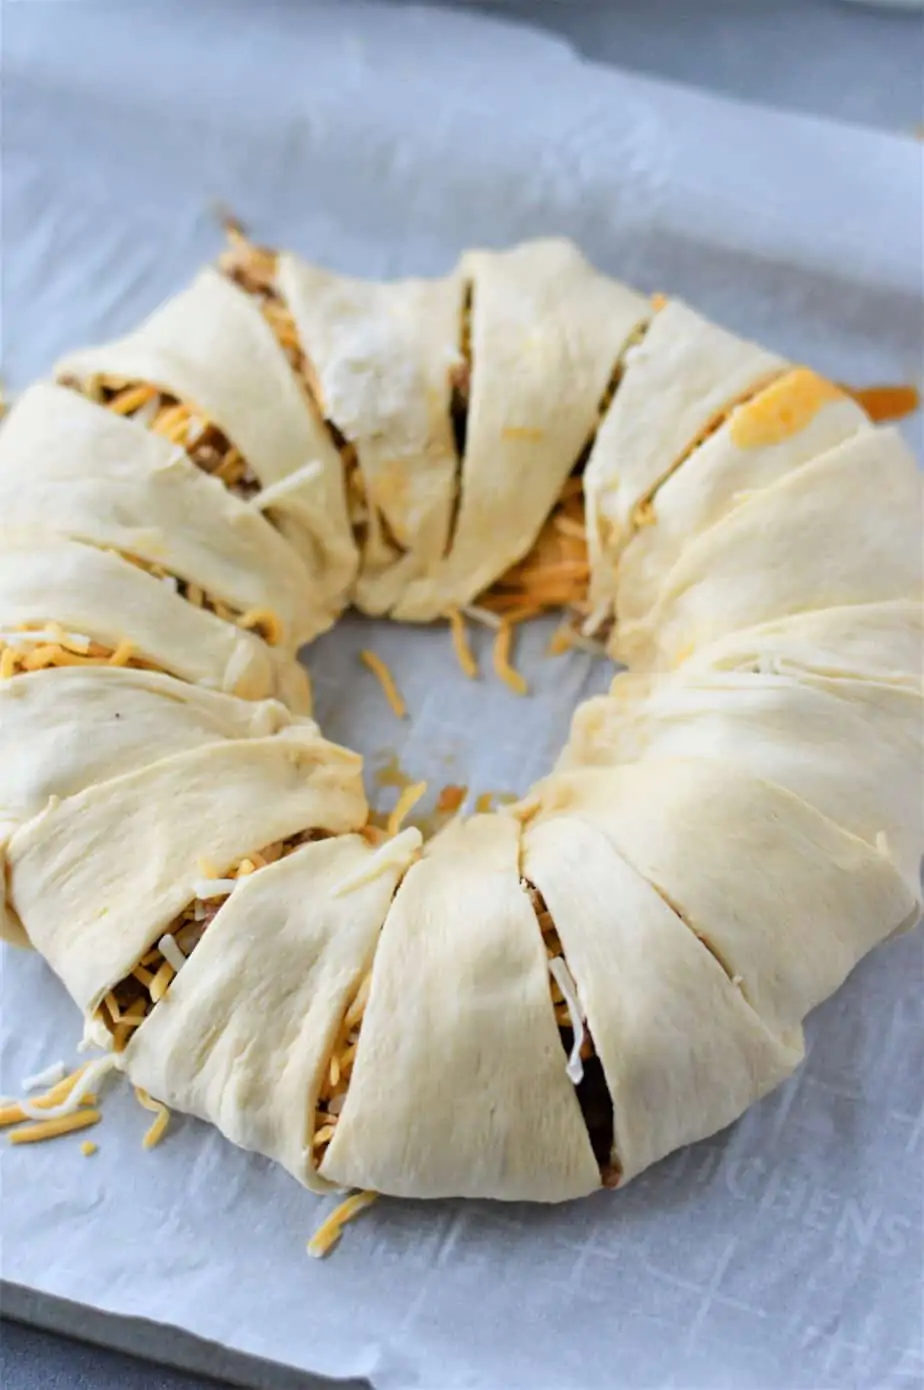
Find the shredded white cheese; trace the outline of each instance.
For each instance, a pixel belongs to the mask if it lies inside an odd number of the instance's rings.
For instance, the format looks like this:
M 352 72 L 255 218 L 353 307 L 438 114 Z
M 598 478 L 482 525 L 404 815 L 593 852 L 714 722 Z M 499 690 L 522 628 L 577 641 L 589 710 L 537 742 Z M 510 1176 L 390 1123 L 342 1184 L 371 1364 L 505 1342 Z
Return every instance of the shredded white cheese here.
M 230 878 L 203 878 L 195 881 L 193 885 L 194 897 L 198 899 L 207 899 L 226 896 L 233 892 L 238 885 L 238 880 Z
M 178 592 L 179 586 L 179 582 L 176 576 L 170 575 L 169 574 L 161 577 L 161 582 L 175 593 Z
M 93 1092 L 99 1079 L 117 1066 L 115 1056 L 109 1055 L 89 1063 L 65 1099 L 60 1104 L 50 1107 L 42 1107 L 23 1099 L 19 1100 L 18 1104 L 24 1115 L 35 1120 L 49 1120 L 74 1114 L 85 1096 Z
M 187 962 L 187 958 L 182 951 L 173 935 L 167 933 L 157 942 L 157 947 L 161 954 L 174 970 L 178 974 Z
M 324 466 L 317 460 L 312 460 L 293 472 L 262 490 L 250 500 L 249 505 L 256 510 L 262 511 L 275 505 L 287 495 L 319 480 L 323 483 Z
M 49 1088 L 64 1079 L 67 1074 L 67 1068 L 62 1060 L 58 1060 L 39 1072 L 23 1079 L 21 1083 L 21 1088 L 26 1091 Z
M 559 956 L 549 960 L 549 970 L 560 990 L 563 997 L 569 1014 L 573 1036 L 573 1044 L 566 1066 L 566 1071 L 570 1080 L 576 1085 L 584 1078 L 581 1050 L 585 1037 L 584 1021 L 575 983 L 563 958 Z

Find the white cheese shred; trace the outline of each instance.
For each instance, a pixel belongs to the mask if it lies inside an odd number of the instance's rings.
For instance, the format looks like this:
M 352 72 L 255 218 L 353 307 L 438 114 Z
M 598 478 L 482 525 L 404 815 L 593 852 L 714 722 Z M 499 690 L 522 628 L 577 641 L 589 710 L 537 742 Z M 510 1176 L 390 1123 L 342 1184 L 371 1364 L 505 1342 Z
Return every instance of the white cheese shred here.
M 187 959 L 173 935 L 168 933 L 161 937 L 157 944 L 157 949 L 177 974 L 185 966 Z
M 42 1106 L 24 1099 L 18 1100 L 18 1106 L 28 1118 L 36 1120 L 50 1120 L 71 1115 L 77 1111 L 85 1096 L 94 1092 L 97 1088 L 98 1080 L 117 1066 L 115 1056 L 108 1055 L 87 1064 L 63 1101 L 53 1106 Z
M 249 504 L 253 509 L 261 512 L 276 505 L 282 499 L 292 493 L 319 482 L 324 483 L 324 467 L 318 460 L 313 460 L 281 479 L 264 488 L 251 499 Z
M 204 900 L 230 895 L 238 885 L 238 880 L 230 878 L 204 878 L 195 881 L 193 885 L 193 891 L 196 899 Z
M 67 1074 L 67 1069 L 63 1061 L 58 1060 L 36 1074 L 24 1078 L 21 1083 L 21 1090 L 30 1091 L 52 1087 L 64 1079 Z
M 549 960 L 549 970 L 560 990 L 563 997 L 569 1014 L 573 1036 L 573 1043 L 566 1067 L 567 1076 L 576 1086 L 583 1078 L 584 1073 L 581 1052 L 585 1037 L 585 1030 L 583 1016 L 574 980 L 563 958 L 559 956 Z

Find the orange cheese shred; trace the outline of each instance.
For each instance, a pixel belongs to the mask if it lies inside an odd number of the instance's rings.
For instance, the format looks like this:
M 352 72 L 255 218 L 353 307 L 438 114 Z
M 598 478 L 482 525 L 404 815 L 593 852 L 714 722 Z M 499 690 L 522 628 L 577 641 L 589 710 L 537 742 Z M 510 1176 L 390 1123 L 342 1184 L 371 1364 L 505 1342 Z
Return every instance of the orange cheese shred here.
M 902 419 L 913 413 L 921 406 L 920 392 L 911 384 L 897 385 L 884 384 L 859 388 L 845 387 L 841 388 L 864 409 L 871 420 L 876 423 L 884 423 Z
M 160 1142 L 169 1123 L 170 1113 L 166 1105 L 152 1098 L 142 1087 L 134 1087 L 136 1097 L 143 1108 L 155 1114 L 156 1118 L 144 1135 L 142 1141 L 142 1146 L 146 1149 L 150 1149 Z
M 307 1245 L 307 1251 L 313 1258 L 322 1258 L 336 1245 L 342 1234 L 344 1227 L 362 1211 L 372 1205 L 377 1199 L 379 1194 L 372 1191 L 360 1191 L 350 1196 L 335 1209 L 323 1222 Z
M 393 676 L 387 664 L 376 654 L 367 648 L 360 652 L 360 658 L 365 665 L 379 681 L 386 698 L 397 718 L 402 719 L 407 718 L 407 707 L 399 691 Z
M 399 832 L 405 819 L 411 810 L 426 792 L 428 783 L 423 781 L 407 787 L 402 791 L 395 806 L 388 817 L 386 832 L 389 838 L 396 836 Z
M 513 630 L 513 623 L 509 617 L 504 619 L 498 631 L 493 647 L 493 667 L 496 674 L 518 695 L 524 696 L 529 692 L 526 680 L 511 664 L 510 656 Z
M 464 618 L 459 608 L 454 608 L 449 611 L 448 616 L 455 655 L 462 670 L 469 679 L 476 679 L 478 675 L 478 668 L 476 660 L 472 651 Z
M 87 1128 L 99 1122 L 101 1118 L 100 1111 L 93 1109 L 83 1109 L 71 1114 L 29 1124 L 22 1128 L 13 1130 L 9 1134 L 10 1144 L 22 1144 L 45 1141 L 69 1133 Z

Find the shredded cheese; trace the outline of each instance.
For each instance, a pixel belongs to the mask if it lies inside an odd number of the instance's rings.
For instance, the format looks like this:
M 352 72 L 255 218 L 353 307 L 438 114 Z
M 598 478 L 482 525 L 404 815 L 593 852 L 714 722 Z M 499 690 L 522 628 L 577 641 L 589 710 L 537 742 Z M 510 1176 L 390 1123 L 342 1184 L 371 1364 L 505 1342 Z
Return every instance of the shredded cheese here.
M 441 789 L 438 797 L 436 809 L 438 813 L 454 813 L 463 805 L 468 790 L 466 786 L 448 784 Z
M 175 971 L 169 962 L 165 959 L 155 974 L 149 987 L 149 993 L 153 1004 L 159 1003 L 166 993 L 175 975 Z M 140 1005 L 139 1014 L 135 1015 L 138 1020 L 138 1027 L 145 1016 L 144 1003 L 143 999 L 136 1001 L 136 1006 Z M 130 1021 L 127 1010 L 122 1016 L 122 1022 Z
M 913 385 L 875 385 L 862 388 L 842 387 L 864 410 L 871 420 L 877 423 L 899 420 L 909 415 L 919 408 L 921 401 L 919 391 Z
M 423 840 L 420 830 L 415 827 L 409 827 L 396 836 L 388 840 L 378 848 L 366 862 L 346 877 L 331 890 L 331 896 L 336 898 L 351 892 L 391 870 L 405 871 L 415 860 L 422 846 Z
M 562 956 L 556 956 L 548 961 L 548 968 L 563 997 L 568 1014 L 573 1036 L 572 1048 L 566 1066 L 566 1072 L 572 1082 L 576 1085 L 583 1079 L 582 1049 L 585 1038 L 584 1021 L 575 983 Z
M 308 484 L 312 484 L 323 478 L 324 469 L 320 461 L 314 460 L 281 479 L 265 487 L 251 499 L 250 507 L 262 512 L 276 505 L 281 500 L 293 492 L 299 491 Z
M 47 1120 L 66 1117 L 75 1113 L 102 1077 L 116 1067 L 115 1058 L 108 1055 L 83 1066 L 61 1081 L 43 1096 L 31 1101 L 23 1098 L 12 1109 L 17 1112 L 11 1119 L 29 1118 L 36 1120 Z M 8 1111 L 0 1111 L 0 1126 L 12 1121 L 4 1118 Z
M 395 806 L 388 817 L 386 832 L 389 838 L 397 836 L 406 817 L 425 793 L 428 785 L 425 780 L 407 787 L 402 791 Z
M 67 1075 L 67 1070 L 63 1061 L 58 1060 L 41 1071 L 22 1080 L 21 1085 L 22 1090 L 30 1091 L 53 1086 L 64 1080 Z
M 343 1228 L 361 1212 L 375 1202 L 379 1194 L 372 1191 L 360 1191 L 347 1198 L 325 1219 L 307 1245 L 307 1251 L 313 1258 L 322 1258 L 337 1244 L 343 1232 Z
M 455 607 L 449 611 L 448 616 L 455 655 L 462 670 L 469 679 L 476 679 L 478 675 L 478 666 L 470 645 L 463 615 L 459 608 Z
M 134 1089 L 136 1097 L 143 1108 L 155 1114 L 156 1118 L 144 1135 L 141 1145 L 146 1149 L 150 1149 L 160 1142 L 168 1126 L 170 1115 L 169 1109 L 161 1102 L 154 1099 L 141 1087 L 135 1085 Z
M 246 630 L 256 630 L 266 643 L 272 647 L 281 644 L 284 634 L 284 626 L 280 617 L 270 609 L 252 609 L 243 614 L 237 621 L 239 627 Z
M 474 604 L 463 605 L 459 611 L 465 617 L 484 626 L 488 627 L 495 631 L 501 626 L 501 619 L 498 614 L 487 608 Z
M 523 696 L 528 693 L 528 685 L 524 678 L 511 664 L 510 655 L 513 628 L 510 619 L 505 619 L 502 623 L 494 643 L 493 652 L 493 666 L 496 674 L 517 694 Z
M 98 1145 L 92 1141 L 86 1140 L 81 1143 L 81 1152 L 83 1156 L 88 1157 L 94 1155 L 98 1150 Z
M 226 896 L 233 892 L 238 882 L 236 878 L 211 878 L 207 877 L 193 881 L 193 893 L 195 898 L 202 900 Z
M 84 1129 L 98 1123 L 101 1118 L 100 1111 L 93 1109 L 87 1109 L 81 1111 L 38 1122 L 10 1132 L 9 1137 L 10 1144 L 22 1144 L 45 1141 L 65 1134 Z
M 187 960 L 172 934 L 168 933 L 161 937 L 157 944 L 158 949 L 177 975 L 185 965 Z M 141 982 L 149 987 L 154 982 L 150 976 L 147 980 L 142 979 Z
M 407 715 L 407 707 L 400 694 L 390 669 L 380 657 L 369 649 L 363 649 L 359 655 L 365 665 L 379 681 L 390 707 L 399 719 L 404 719 Z

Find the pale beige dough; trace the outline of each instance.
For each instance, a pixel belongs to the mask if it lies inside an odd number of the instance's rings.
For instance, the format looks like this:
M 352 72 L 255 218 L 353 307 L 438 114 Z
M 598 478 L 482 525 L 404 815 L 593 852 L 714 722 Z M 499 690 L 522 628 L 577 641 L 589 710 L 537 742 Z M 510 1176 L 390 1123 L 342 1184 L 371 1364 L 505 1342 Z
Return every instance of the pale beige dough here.
M 163 567 L 178 578 L 192 582 L 243 615 L 252 610 L 269 610 L 280 619 L 285 642 L 293 649 L 327 627 L 330 618 L 314 601 L 314 580 L 295 550 L 263 516 L 193 465 L 179 448 L 130 419 L 123 418 L 63 387 L 41 382 L 25 392 L 0 435 L 0 473 L 5 489 L 2 514 L 5 525 L 42 527 L 68 538 L 119 550 Z
M 457 1195 L 518 1200 L 558 1201 L 585 1194 L 599 1185 L 599 1175 L 565 1062 L 551 1005 L 546 957 L 536 919 L 519 879 L 519 827 L 511 817 L 477 816 L 445 833 L 429 855 L 408 871 L 388 914 L 373 965 L 372 983 L 347 1099 L 320 1171 L 333 1183 L 421 1197 Z
M 529 242 L 506 252 L 472 251 L 463 255 L 458 274 L 472 286 L 471 343 L 472 369 L 465 450 L 459 482 L 458 508 L 447 557 L 435 574 L 410 587 L 397 614 L 433 619 L 451 607 L 466 605 L 530 548 L 578 458 L 596 428 L 601 401 L 629 337 L 649 316 L 650 304 L 640 296 L 593 270 L 572 244 L 559 240 Z
M 652 502 L 654 522 L 634 532 L 619 560 L 616 595 L 616 622 L 626 622 L 645 613 L 657 597 L 659 583 L 690 542 L 752 496 L 851 437 L 871 427 L 861 408 L 846 395 L 832 396 L 822 402 L 802 427 L 778 440 L 744 447 L 737 439 L 738 422 L 748 417 L 749 405 L 734 407 L 725 423 L 656 489 Z M 805 390 L 805 373 L 799 371 L 777 381 L 769 390 L 778 395 L 785 382 L 794 378 L 793 395 Z
M 305 847 L 243 881 L 220 910 L 165 997 L 131 1041 L 120 1062 L 133 1081 L 172 1106 L 210 1121 L 234 1142 L 280 1161 L 300 1182 L 323 1192 L 330 1186 L 315 1173 L 311 1143 L 318 1088 L 344 1012 L 372 960 L 376 941 L 401 873 L 396 866 L 347 895 L 335 896 L 338 885 L 350 874 L 361 872 L 374 854 L 359 836 L 344 835 Z
M 526 837 L 524 872 L 539 889 L 553 915 L 604 1070 L 614 1109 L 614 1154 L 625 1180 L 681 1145 L 708 1136 L 738 1118 L 743 1110 L 790 1074 L 803 1058 L 801 1031 L 797 1026 L 776 1038 L 762 1022 L 716 960 L 658 894 L 611 846 L 599 831 L 575 818 L 552 818 L 530 829 Z
M 564 770 L 678 757 L 720 758 L 790 790 L 845 829 L 874 845 L 881 836 L 913 889 L 919 882 L 920 848 L 924 840 L 924 702 L 919 692 L 886 684 L 840 678 L 749 673 L 690 673 L 683 667 L 677 672 L 654 677 L 623 675 L 615 679 L 609 695 L 588 700 L 575 713 L 570 738 L 557 765 Z
M 427 582 L 445 553 L 455 496 L 457 461 L 450 411 L 452 371 L 457 368 L 464 282 L 458 275 L 439 280 L 403 280 L 379 284 L 336 275 L 288 254 L 279 258 L 278 287 L 293 316 L 316 377 L 322 411 L 356 449 L 366 500 L 366 536 L 354 600 L 369 613 L 384 613 L 398 607 L 402 618 L 417 617 L 414 604 L 401 600 L 411 581 Z M 383 531 L 383 517 L 398 549 Z
M 310 690 L 304 670 L 289 652 L 269 646 L 260 637 L 186 601 L 161 581 L 114 554 L 34 528 L 0 529 L 0 630 L 8 634 L 21 626 L 57 622 L 68 632 L 91 639 L 112 650 L 125 641 L 132 643 L 132 654 L 181 679 L 249 699 L 278 696 L 300 713 L 310 709 Z
M 10 902 L 34 946 L 45 956 L 83 1010 L 91 1013 L 108 990 L 130 972 L 139 958 L 195 896 L 195 884 L 212 870 L 219 876 L 251 851 L 311 827 L 339 834 L 359 828 L 367 819 L 359 757 L 324 741 L 313 728 L 293 726 L 271 737 L 212 744 L 156 761 L 59 802 L 54 802 L 13 835 L 7 846 Z
M 616 850 L 663 895 L 715 952 L 731 977 L 740 976 L 743 994 L 775 1035 L 783 1037 L 838 986 L 861 957 L 884 938 L 915 923 L 921 904 L 887 854 L 853 836 L 788 791 L 720 759 L 651 759 L 624 766 L 556 774 L 537 785 L 538 823 L 565 816 L 586 822 L 605 835 Z
M 205 268 L 188 287 L 162 305 L 133 332 L 111 343 L 70 353 L 57 364 L 56 375 L 85 381 L 101 376 L 153 384 L 206 414 L 240 451 L 264 487 L 280 483 L 311 465 L 301 485 L 282 494 L 275 510 L 280 526 L 300 551 L 328 605 L 330 622 L 337 616 L 356 573 L 357 556 L 348 520 L 341 460 L 318 413 L 295 376 L 272 331 L 252 298 L 213 269 Z
M 841 606 L 920 598 L 924 592 L 924 540 L 921 479 L 913 458 L 896 429 L 882 429 L 857 435 L 753 497 L 686 546 L 674 566 L 661 578 L 657 598 L 643 617 L 616 627 L 612 644 L 614 656 L 630 665 L 666 667 L 682 662 L 691 651 L 736 630 L 795 614 Z
M 784 360 L 706 320 L 680 300 L 670 300 L 654 317 L 642 342 L 628 353 L 624 377 L 599 429 L 586 469 L 585 480 L 589 548 L 592 567 L 591 598 L 597 606 L 613 603 L 618 561 L 637 523 L 636 509 L 649 498 L 719 411 L 729 409 L 745 394 L 784 369 Z

